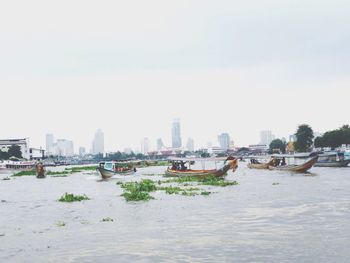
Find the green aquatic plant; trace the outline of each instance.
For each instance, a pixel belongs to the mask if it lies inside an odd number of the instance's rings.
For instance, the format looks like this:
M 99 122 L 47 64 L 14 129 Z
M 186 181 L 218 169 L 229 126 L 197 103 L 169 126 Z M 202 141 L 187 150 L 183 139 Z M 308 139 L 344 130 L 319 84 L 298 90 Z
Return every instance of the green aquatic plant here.
M 187 186 L 189 182 L 195 182 L 199 184 L 200 185 L 206 185 L 219 186 L 223 187 L 232 185 L 236 185 L 239 183 L 236 181 L 226 181 L 223 177 L 219 177 L 211 175 L 207 176 L 203 176 L 199 177 L 191 176 L 185 176 L 164 181 L 162 182 L 165 183 L 174 183 L 172 182 L 179 183 L 186 183 Z
M 54 176 L 59 175 L 67 175 L 68 174 L 67 171 L 50 171 L 50 170 L 46 172 L 46 175 Z
M 15 176 L 36 176 L 36 171 L 34 170 L 30 170 L 26 171 L 21 171 L 14 174 L 12 175 Z
M 186 196 L 192 196 L 199 195 L 197 193 L 192 191 L 187 191 L 185 190 L 181 192 L 181 195 Z
M 126 200 L 127 201 L 147 201 L 153 199 L 154 199 L 149 193 L 157 190 L 157 188 L 154 181 L 148 179 L 144 179 L 139 182 L 129 182 L 121 184 L 121 186 L 124 190 L 124 192 L 122 195 Z
M 156 191 L 157 189 L 155 182 L 149 179 L 144 179 L 139 182 L 130 182 L 124 183 L 120 186 L 124 189 L 128 191 L 132 191 L 149 192 Z
M 206 196 L 210 195 L 212 193 L 207 191 L 203 191 L 202 190 L 201 195 Z
M 88 198 L 85 194 L 83 195 L 77 195 L 65 193 L 58 201 L 61 202 L 77 202 L 77 201 L 79 202 L 85 200 L 90 200 L 90 198 Z
M 7 180 L 12 180 L 8 177 L 4 177 L 2 180 L 4 181 Z
M 160 190 L 164 190 L 167 194 L 179 194 L 183 189 L 179 187 L 169 186 L 165 187 L 160 187 L 156 189 Z
M 62 221 L 60 221 L 55 224 L 59 227 L 67 226 L 66 225 L 66 223 Z
M 128 192 L 124 192 L 122 195 L 128 202 L 131 201 L 147 201 L 153 199 L 154 199 L 148 192 L 136 191 L 126 191 Z
M 279 183 L 274 183 L 271 185 L 276 186 L 274 185 L 279 185 Z

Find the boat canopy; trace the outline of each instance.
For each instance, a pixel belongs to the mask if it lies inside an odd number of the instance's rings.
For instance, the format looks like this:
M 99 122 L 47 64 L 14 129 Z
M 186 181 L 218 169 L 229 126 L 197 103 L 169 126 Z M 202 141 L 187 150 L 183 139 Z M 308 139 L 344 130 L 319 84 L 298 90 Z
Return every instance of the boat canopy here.
M 317 152 L 313 152 L 311 153 L 297 153 L 292 155 L 290 154 L 275 154 L 271 155 L 271 157 L 276 158 L 304 158 L 302 159 L 314 157 L 319 154 L 315 153 Z
M 171 161 L 176 162 L 184 161 L 182 162 L 197 162 L 195 161 L 208 162 L 206 161 L 210 162 L 210 161 L 214 162 L 223 161 L 227 160 L 227 157 L 220 157 L 202 158 L 185 158 L 175 157 L 171 157 L 167 160 Z

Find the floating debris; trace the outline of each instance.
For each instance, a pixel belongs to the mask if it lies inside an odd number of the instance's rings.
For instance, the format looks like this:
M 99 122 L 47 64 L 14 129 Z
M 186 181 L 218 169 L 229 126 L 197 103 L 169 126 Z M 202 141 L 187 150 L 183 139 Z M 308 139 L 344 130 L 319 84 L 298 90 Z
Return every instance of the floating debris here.
M 105 218 L 104 218 L 100 221 L 103 222 L 114 222 L 114 219 L 113 219 L 109 217 Z
M 62 221 L 57 222 L 56 224 L 58 227 L 62 227 L 66 226 L 66 223 Z

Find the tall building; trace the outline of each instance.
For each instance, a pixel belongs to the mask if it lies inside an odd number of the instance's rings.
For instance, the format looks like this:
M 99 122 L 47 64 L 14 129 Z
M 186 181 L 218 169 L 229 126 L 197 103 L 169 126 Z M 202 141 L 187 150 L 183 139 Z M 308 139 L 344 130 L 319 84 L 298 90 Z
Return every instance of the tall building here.
M 141 143 L 141 153 L 143 154 L 147 154 L 149 151 L 149 140 L 146 136 L 145 139 L 144 137 Z
M 62 156 L 66 157 L 69 156 L 73 156 L 74 154 L 74 146 L 72 141 L 64 139 L 57 139 L 57 141 L 54 148 L 55 148 L 54 154 L 58 156 Z
M 84 156 L 86 153 L 86 149 L 84 147 L 80 147 L 79 150 L 79 154 L 80 156 Z
M 54 138 L 53 134 L 46 134 L 46 155 L 48 156 L 53 155 L 54 151 Z
M 157 141 L 157 149 L 158 151 L 163 149 L 164 147 L 164 146 L 163 142 L 161 138 L 158 138 Z
M 92 145 L 92 154 L 103 154 L 104 152 L 104 134 L 100 128 L 95 134 Z
M 180 148 L 182 147 L 181 132 L 180 121 L 179 119 L 175 119 L 172 125 L 172 147 L 175 148 Z
M 271 130 L 264 130 L 260 132 L 260 144 L 265 145 L 270 145 L 270 144 L 275 138 L 276 137 L 272 134 Z
M 230 137 L 228 133 L 223 133 L 218 136 L 218 138 L 219 144 L 221 148 L 226 150 L 229 149 L 230 145 Z
M 193 152 L 194 150 L 194 140 L 192 138 L 188 138 L 187 142 L 186 147 L 188 151 Z

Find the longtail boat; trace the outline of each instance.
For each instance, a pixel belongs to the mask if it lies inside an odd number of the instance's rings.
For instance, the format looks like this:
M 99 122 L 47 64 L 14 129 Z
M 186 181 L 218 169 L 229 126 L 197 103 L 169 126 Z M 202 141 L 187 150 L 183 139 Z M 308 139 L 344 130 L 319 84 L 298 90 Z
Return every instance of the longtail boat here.
M 265 163 L 261 163 L 255 159 L 251 159 L 251 163 L 247 164 L 247 167 L 251 169 L 268 169 L 270 165 L 272 165 L 274 161 L 272 158 L 269 162 Z
M 121 161 L 100 162 L 98 167 L 97 169 L 100 173 L 103 179 L 108 179 L 115 175 L 130 175 L 135 173 L 136 172 L 136 168 L 134 166 L 132 161 L 127 160 L 123 160 Z
M 228 171 L 231 170 L 235 171 L 237 169 L 238 165 L 237 166 L 238 160 L 235 158 L 222 159 L 206 158 L 207 159 L 201 158 L 195 158 L 189 159 L 185 158 L 183 159 L 179 158 L 175 158 L 170 160 L 172 164 L 172 167 L 167 169 L 165 173 L 166 176 L 176 177 L 189 176 L 195 176 L 199 177 L 210 176 L 221 177 L 225 176 Z M 219 161 L 224 161 L 224 165 L 219 169 L 213 169 L 205 170 L 207 169 L 197 170 L 193 170 L 190 166 L 195 164 L 197 162 L 201 162 L 203 163 L 208 161 L 215 162 L 215 164 Z M 185 166 L 187 165 L 190 167 Z
M 316 164 L 315 163 L 315 167 L 347 167 L 350 162 L 350 159 L 346 158 L 349 157 L 344 154 L 346 153 L 340 152 L 325 152 L 327 153 L 323 153 L 319 154 L 319 158 Z
M 284 171 L 301 172 L 305 172 L 312 168 L 316 163 L 318 159 L 318 155 L 314 153 L 302 153 L 300 154 L 289 155 L 287 154 L 280 154 L 272 155 L 270 161 L 266 163 L 260 163 L 255 159 L 251 158 L 251 163 L 246 166 L 252 169 L 260 169 L 277 170 Z
M 305 173 L 315 165 L 318 159 L 318 156 L 316 155 L 309 160 L 301 164 L 293 164 L 279 165 L 273 164 L 275 165 L 270 165 L 269 164 L 268 169 L 271 170 L 287 171 L 296 172 Z M 295 157 L 284 155 L 282 155 L 282 158 L 293 158 Z M 275 160 L 281 160 L 277 158 L 279 157 L 274 157 Z
M 45 178 L 45 170 L 43 164 L 40 162 L 36 164 L 36 177 L 40 179 L 41 178 Z

